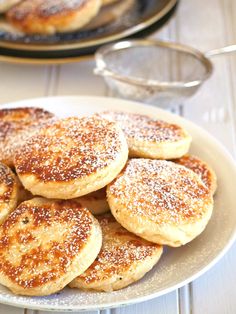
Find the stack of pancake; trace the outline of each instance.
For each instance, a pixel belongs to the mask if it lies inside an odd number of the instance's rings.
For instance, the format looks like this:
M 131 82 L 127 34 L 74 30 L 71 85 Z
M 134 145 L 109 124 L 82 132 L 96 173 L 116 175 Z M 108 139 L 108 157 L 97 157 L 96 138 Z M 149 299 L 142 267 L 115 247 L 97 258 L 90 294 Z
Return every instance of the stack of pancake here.
M 100 291 L 111 291 L 123 288 L 143 277 L 160 259 L 164 245 L 176 247 L 186 244 L 198 236 L 205 228 L 212 214 L 213 208 L 213 195 L 216 189 L 216 177 L 213 170 L 204 162 L 195 156 L 187 155 L 191 142 L 191 136 L 181 126 L 141 115 L 121 112 L 102 112 L 81 118 L 75 117 L 58 119 L 51 113 L 39 108 L 0 109 L 0 269 L 0 283 L 8 288 L 16 294 L 41 296 L 55 293 L 68 285 L 72 288 L 88 289 Z
M 10 25 L 12 31 L 19 32 L 26 34 L 31 34 L 52 35 L 56 33 L 63 33 L 75 31 L 82 29 L 87 30 L 96 29 L 112 22 L 122 16 L 134 6 L 136 0 L 46 0 L 0 0 L 0 13 L 4 14 L 7 21 Z

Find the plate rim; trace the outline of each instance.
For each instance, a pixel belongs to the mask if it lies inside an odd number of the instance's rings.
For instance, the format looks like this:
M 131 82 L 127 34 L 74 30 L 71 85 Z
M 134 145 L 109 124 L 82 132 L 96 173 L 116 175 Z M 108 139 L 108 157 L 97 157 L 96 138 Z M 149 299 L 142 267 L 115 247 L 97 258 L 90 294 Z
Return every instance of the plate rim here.
M 132 299 L 128 300 L 112 302 L 107 302 L 98 307 L 95 305 L 88 306 L 83 308 L 76 306 L 52 305 L 51 307 L 48 305 L 28 305 L 27 302 L 22 301 L 20 304 L 18 299 L 15 303 L 4 298 L 0 295 L 0 303 L 16 307 L 37 310 L 58 311 L 60 312 L 89 311 L 113 308 L 135 304 L 153 299 L 171 292 L 179 288 L 200 277 L 215 265 L 229 250 L 236 240 L 236 225 L 229 239 L 227 245 L 204 267 L 186 279 L 174 285 L 163 290 L 142 296 L 134 297 Z M 1 104 L 0 109 L 5 108 L 10 108 L 22 106 L 36 106 L 40 107 L 40 102 L 42 105 L 44 101 L 48 105 L 58 101 L 64 101 L 72 102 L 74 101 L 80 103 L 98 100 L 102 102 L 121 102 L 128 107 L 128 104 L 138 107 L 142 112 L 147 106 L 148 110 L 147 115 L 151 115 L 149 110 L 153 109 L 153 115 L 160 113 L 170 118 L 171 120 L 176 118 L 178 123 L 183 123 L 188 126 L 192 127 L 199 133 L 203 135 L 205 134 L 215 145 L 217 145 L 224 155 L 230 162 L 236 172 L 236 163 L 234 159 L 222 143 L 207 131 L 193 122 L 178 115 L 157 107 L 137 102 L 115 98 L 110 97 L 92 96 L 80 95 L 82 96 L 60 96 L 32 98 L 28 99 Z
M 147 28 L 160 20 L 172 10 L 177 4 L 179 0 L 168 0 L 169 2 L 165 5 L 163 9 L 155 14 L 149 18 L 145 19 L 139 23 L 123 31 L 113 35 L 109 35 L 98 39 L 92 39 L 86 42 L 78 43 L 80 42 L 73 43 L 67 44 L 69 43 L 61 44 L 50 45 L 44 44 L 37 44 L 17 43 L 9 41 L 0 40 L 0 47 L 5 48 L 13 49 L 21 51 L 43 51 L 41 52 L 50 51 L 58 51 L 62 50 L 64 51 L 76 49 L 90 48 L 90 47 L 102 45 L 112 41 L 114 41 L 131 36 Z

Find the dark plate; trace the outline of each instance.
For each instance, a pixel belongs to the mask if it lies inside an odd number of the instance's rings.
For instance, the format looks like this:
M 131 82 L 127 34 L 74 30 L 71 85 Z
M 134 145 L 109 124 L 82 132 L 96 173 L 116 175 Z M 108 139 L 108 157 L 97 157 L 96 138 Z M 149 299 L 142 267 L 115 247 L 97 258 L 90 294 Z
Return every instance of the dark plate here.
M 60 34 L 49 36 L 34 35 L 32 36 L 14 35 L 4 32 L 0 32 L 0 60 L 4 61 L 4 56 L 9 57 L 49 59 L 62 58 L 76 58 L 92 54 L 100 46 L 106 43 L 129 37 L 143 37 L 148 35 L 164 24 L 174 11 L 178 0 L 136 0 L 136 3 L 128 13 L 123 15 L 120 19 L 104 27 L 99 28 L 95 30 L 85 31 L 77 31 L 72 33 Z

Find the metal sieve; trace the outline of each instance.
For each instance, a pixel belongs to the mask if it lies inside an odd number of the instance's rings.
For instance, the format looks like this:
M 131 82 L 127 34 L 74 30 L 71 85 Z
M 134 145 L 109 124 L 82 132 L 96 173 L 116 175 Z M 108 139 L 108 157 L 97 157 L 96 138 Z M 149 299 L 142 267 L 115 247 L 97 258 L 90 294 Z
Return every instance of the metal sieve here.
M 109 87 L 110 93 L 113 96 L 154 104 L 161 107 L 167 107 L 181 104 L 188 98 L 195 94 L 199 88 L 211 75 L 213 71 L 213 64 L 209 58 L 216 55 L 223 54 L 236 51 L 236 45 L 233 45 L 203 53 L 191 47 L 176 43 L 153 40 L 129 40 L 107 45 L 102 47 L 96 52 L 95 57 L 96 63 L 95 74 L 103 76 L 106 82 Z

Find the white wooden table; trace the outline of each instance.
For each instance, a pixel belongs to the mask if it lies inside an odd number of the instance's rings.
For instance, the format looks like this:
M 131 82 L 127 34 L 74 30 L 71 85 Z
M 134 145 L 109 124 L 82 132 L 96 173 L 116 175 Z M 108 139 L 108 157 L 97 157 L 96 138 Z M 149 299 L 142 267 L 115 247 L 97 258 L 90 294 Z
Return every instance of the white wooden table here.
M 89 314 L 140 314 L 149 313 L 173 314 L 177 313 L 186 314 L 190 313 L 197 314 L 232 314 L 236 313 L 236 243 L 220 262 L 200 278 L 180 289 L 151 301 L 119 309 L 89 312 Z M 28 98 L 57 95 L 106 95 L 106 90 L 103 80 L 93 75 L 92 70 L 94 66 L 93 62 L 82 62 L 77 64 L 58 66 L 29 66 L 0 64 L 0 103 L 9 102 Z M 191 45 L 203 51 L 213 48 L 220 47 L 227 44 L 236 43 L 236 0 L 181 0 L 177 13 L 168 24 L 156 33 L 152 37 L 177 41 Z M 214 58 L 215 71 L 213 76 L 203 87 L 184 107 L 180 106 L 179 113 L 206 129 L 222 142 L 231 153 L 236 157 L 236 56 Z M 46 312 L 26 310 L 0 305 L 0 314 L 45 314 Z

